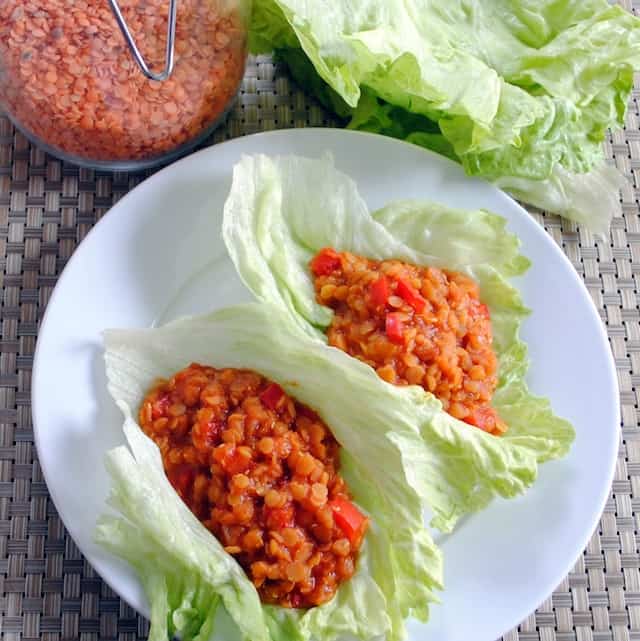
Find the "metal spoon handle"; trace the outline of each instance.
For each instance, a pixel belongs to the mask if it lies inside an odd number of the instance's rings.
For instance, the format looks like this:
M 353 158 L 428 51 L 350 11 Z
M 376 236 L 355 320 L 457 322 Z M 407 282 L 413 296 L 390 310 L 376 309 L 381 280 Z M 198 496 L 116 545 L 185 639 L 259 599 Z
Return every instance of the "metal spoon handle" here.
M 169 14 L 167 32 L 167 44 L 165 56 L 165 68 L 159 73 L 155 73 L 150 69 L 139 50 L 129 29 L 121 10 L 117 0 L 108 0 L 119 27 L 136 62 L 145 76 L 152 80 L 159 81 L 163 81 L 169 78 L 173 70 L 175 59 L 175 44 L 176 22 L 178 0 L 169 0 Z

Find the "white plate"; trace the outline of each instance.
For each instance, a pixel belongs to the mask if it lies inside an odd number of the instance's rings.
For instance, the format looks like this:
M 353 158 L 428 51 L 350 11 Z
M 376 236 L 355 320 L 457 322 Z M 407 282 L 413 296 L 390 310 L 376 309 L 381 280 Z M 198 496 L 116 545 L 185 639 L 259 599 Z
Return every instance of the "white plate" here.
M 109 484 L 102 460 L 107 449 L 122 442 L 121 417 L 106 392 L 100 331 L 110 327 L 142 327 L 250 299 L 225 252 L 220 235 L 222 207 L 231 183 L 231 169 L 242 153 L 297 154 L 316 157 L 330 149 L 338 167 L 353 177 L 372 209 L 398 198 L 430 198 L 453 206 L 490 209 L 506 217 L 534 265 L 519 284 L 527 304 L 534 310 L 523 331 L 532 359 L 529 381 L 533 390 L 551 398 L 555 411 L 573 421 L 578 436 L 568 458 L 544 465 L 534 488 L 518 500 L 494 502 L 488 509 L 465 520 L 453 534 L 441 540 L 444 552 L 446 589 L 427 626 L 409 622 L 411 641 L 492 641 L 526 617 L 560 582 L 586 544 L 602 510 L 612 478 L 618 443 L 619 406 L 615 371 L 605 332 L 587 291 L 565 256 L 547 235 L 514 201 L 487 183 L 465 177 L 458 165 L 418 147 L 382 137 L 339 130 L 307 129 L 258 134 L 208 148 L 157 173 L 123 198 L 93 229 L 72 256 L 51 297 L 40 332 L 33 371 L 33 419 L 39 458 L 52 498 L 73 539 L 100 574 L 131 605 L 146 615 L 148 608 L 138 580 L 129 567 L 106 554 L 91 541 L 96 518 L 104 510 Z

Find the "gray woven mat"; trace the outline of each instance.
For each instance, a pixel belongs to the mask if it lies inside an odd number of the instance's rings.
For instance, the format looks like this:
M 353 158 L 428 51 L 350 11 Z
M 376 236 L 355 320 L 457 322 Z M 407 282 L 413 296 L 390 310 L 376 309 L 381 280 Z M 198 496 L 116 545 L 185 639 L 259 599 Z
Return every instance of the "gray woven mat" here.
M 6 641 L 41 639 L 45 641 L 115 639 L 122 641 L 147 638 L 148 624 L 114 594 L 89 565 L 66 532 L 47 493 L 34 448 L 30 406 L 30 379 L 38 325 L 57 278 L 69 257 L 95 222 L 124 194 L 145 178 L 145 174 L 106 174 L 80 170 L 49 157 L 29 144 L 0 114 L 0 259 L 2 282 L 0 353 L 0 637 Z M 623 191 L 623 217 L 614 220 L 610 237 L 606 242 L 557 218 L 534 213 L 565 252 L 586 283 L 607 327 L 619 377 L 622 406 L 622 438 L 613 488 L 597 531 L 572 571 L 545 602 L 518 627 L 504 636 L 507 641 L 640 641 L 640 556 L 636 542 L 637 510 L 640 506 L 640 450 L 636 385 L 640 382 L 640 311 L 638 305 L 638 279 L 640 275 L 640 214 L 637 190 L 640 165 L 640 88 L 632 97 L 626 130 L 616 133 L 607 145 L 607 152 L 631 182 Z M 240 100 L 226 126 L 214 134 L 212 142 L 268 129 L 336 124 L 316 104 L 291 85 L 285 73 L 265 57 L 250 61 Z M 621 3 L 632 9 L 631 0 Z

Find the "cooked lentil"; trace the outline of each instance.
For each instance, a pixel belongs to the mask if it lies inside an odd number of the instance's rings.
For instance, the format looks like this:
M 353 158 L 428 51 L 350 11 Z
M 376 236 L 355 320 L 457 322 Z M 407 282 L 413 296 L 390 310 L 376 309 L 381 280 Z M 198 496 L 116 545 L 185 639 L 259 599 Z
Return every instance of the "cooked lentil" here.
M 396 260 L 375 261 L 346 252 L 339 253 L 328 247 L 318 253 L 311 262 L 317 301 L 333 309 L 335 313 L 327 332 L 328 342 L 373 367 L 384 380 L 397 385 L 418 384 L 439 398 L 445 410 L 455 417 L 492 433 L 503 433 L 507 427 L 490 403 L 497 384 L 497 360 L 492 344 L 492 331 L 489 310 L 480 300 L 478 286 L 470 277 L 457 272 L 413 265 Z
M 192 511 L 238 561 L 256 586 L 263 601 L 287 607 L 311 607 L 330 600 L 342 582 L 352 576 L 368 521 L 351 502 L 345 482 L 339 474 L 339 445 L 324 422 L 312 411 L 289 396 L 277 385 L 251 370 L 219 369 L 193 364 L 166 380 L 158 381 L 142 402 L 138 417 L 142 428 L 158 445 L 168 479 Z
M 30 133 L 63 152 L 95 160 L 136 160 L 153 158 L 194 138 L 221 115 L 236 92 L 244 71 L 246 30 L 238 13 L 220 13 L 220 4 L 211 0 L 182 0 L 178 3 L 175 68 L 168 81 L 158 82 L 146 79 L 132 58 L 107 2 L 92 0 L 3 0 L 0 4 L 0 105 Z M 126 0 L 119 3 L 141 53 L 154 69 L 163 68 L 169 3 L 165 0 Z

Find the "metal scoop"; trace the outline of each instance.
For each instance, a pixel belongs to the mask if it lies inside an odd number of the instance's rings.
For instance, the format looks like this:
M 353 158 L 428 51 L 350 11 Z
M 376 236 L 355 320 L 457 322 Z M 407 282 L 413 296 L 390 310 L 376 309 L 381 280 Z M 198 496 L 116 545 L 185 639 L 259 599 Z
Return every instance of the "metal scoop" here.
M 177 8 L 178 0 L 169 0 L 169 13 L 167 31 L 167 44 L 165 56 L 165 68 L 159 73 L 155 73 L 151 70 L 140 52 L 128 27 L 117 0 L 108 0 L 119 27 L 137 64 L 145 76 L 151 80 L 159 81 L 163 81 L 168 79 L 173 71 L 175 59 L 175 40 Z

